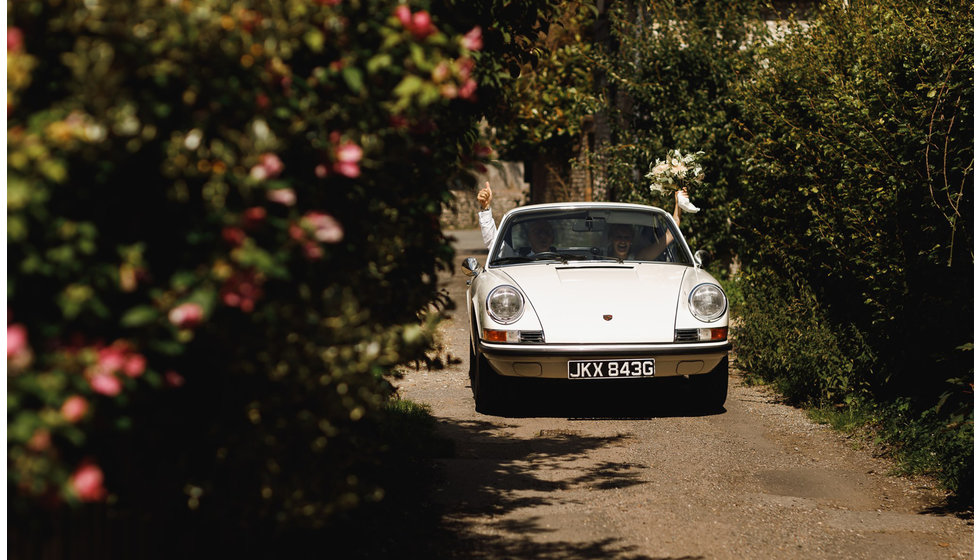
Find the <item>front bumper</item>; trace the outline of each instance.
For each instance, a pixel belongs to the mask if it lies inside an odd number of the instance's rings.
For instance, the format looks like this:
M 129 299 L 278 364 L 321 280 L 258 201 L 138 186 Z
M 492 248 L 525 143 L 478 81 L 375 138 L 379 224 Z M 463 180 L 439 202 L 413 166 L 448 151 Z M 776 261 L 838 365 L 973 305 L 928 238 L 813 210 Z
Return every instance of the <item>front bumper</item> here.
M 568 379 L 568 360 L 599 360 L 635 358 L 653 358 L 655 362 L 655 377 L 708 374 L 727 355 L 732 345 L 728 341 L 695 343 L 646 344 L 510 344 L 492 343 L 479 340 L 478 349 L 498 374 L 510 377 L 522 377 Z

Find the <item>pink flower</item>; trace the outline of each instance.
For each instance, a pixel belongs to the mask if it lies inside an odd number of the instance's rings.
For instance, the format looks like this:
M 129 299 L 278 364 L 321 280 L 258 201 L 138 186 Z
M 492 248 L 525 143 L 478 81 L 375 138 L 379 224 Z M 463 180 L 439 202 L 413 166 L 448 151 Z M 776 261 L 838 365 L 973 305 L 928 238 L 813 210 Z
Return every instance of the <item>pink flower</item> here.
M 7 28 L 7 52 L 21 52 L 23 48 L 24 39 L 22 31 L 16 27 Z
M 324 253 L 322 247 L 316 243 L 312 242 L 308 242 L 303 245 L 303 251 L 306 258 L 310 260 L 318 260 L 322 258 Z
M 30 439 L 27 443 L 27 447 L 33 451 L 38 452 L 46 451 L 45 450 L 51 447 L 51 435 L 49 430 L 42 428 L 35 431 Z
M 303 217 L 302 222 L 305 226 L 313 230 L 313 235 L 316 240 L 325 243 L 337 243 L 343 239 L 344 231 L 340 223 L 331 215 L 320 212 L 310 211 Z
M 413 14 L 411 24 L 408 28 L 411 33 L 419 40 L 422 40 L 438 31 L 432 23 L 430 14 L 426 11 L 422 10 Z
M 229 226 L 222 229 L 222 237 L 226 242 L 234 247 L 237 247 L 242 245 L 247 237 L 246 233 L 241 228 Z
M 255 301 L 262 296 L 261 283 L 261 278 L 252 271 L 239 271 L 225 281 L 220 291 L 220 296 L 223 303 L 228 306 L 240 308 L 242 311 L 250 312 L 254 309 Z
M 90 378 L 90 385 L 95 392 L 106 396 L 117 396 L 121 391 L 122 385 L 119 379 L 111 373 L 97 373 Z
M 360 175 L 360 169 L 358 163 L 338 162 L 334 164 L 334 169 L 337 173 L 354 179 Z
M 164 380 L 167 385 L 171 387 L 176 388 L 184 385 L 185 381 L 184 377 L 175 371 L 170 370 L 164 373 Z
M 243 220 L 245 228 L 254 228 L 261 224 L 265 219 L 267 215 L 266 208 L 259 206 L 247 208 L 243 213 Z
M 357 178 L 360 174 L 360 168 L 358 163 L 362 157 L 363 151 L 358 145 L 351 141 L 347 141 L 336 148 L 335 156 L 334 171 L 351 178 Z
M 192 302 L 185 302 L 172 309 L 168 314 L 168 318 L 172 324 L 182 329 L 194 328 L 200 324 L 203 318 L 203 309 L 199 304 Z
M 280 158 L 274 153 L 265 153 L 260 156 L 260 164 L 266 171 L 270 178 L 279 176 L 284 168 L 284 166 Z
M 460 57 L 456 62 L 459 76 L 462 80 L 466 80 L 470 78 L 473 70 L 475 67 L 475 62 L 473 58 L 467 57 Z
M 128 356 L 123 367 L 123 373 L 131 378 L 136 378 L 141 376 L 146 370 L 146 359 L 142 354 L 134 353 Z
M 120 370 L 123 368 L 129 348 L 124 342 L 118 341 L 110 346 L 99 350 L 98 353 L 97 369 L 102 373 L 112 373 Z
M 284 166 L 280 158 L 275 153 L 263 153 L 260 157 L 259 163 L 251 168 L 250 172 L 250 176 L 254 179 L 261 181 L 267 179 L 277 177 L 283 171 Z
M 356 163 L 360 161 L 362 157 L 363 151 L 358 145 L 351 141 L 348 141 L 338 147 L 336 153 L 337 160 L 343 162 Z
M 104 475 L 101 469 L 93 463 L 89 462 L 83 462 L 75 472 L 71 476 L 69 482 L 71 488 L 78 497 L 83 501 L 91 502 L 100 501 L 106 497 L 106 491 L 103 486 L 104 480 Z
M 396 17 L 403 26 L 408 27 L 411 25 L 412 18 L 412 14 L 410 8 L 405 4 L 401 4 L 396 7 L 394 12 Z
M 7 353 L 8 359 L 21 354 L 27 350 L 29 350 L 28 345 L 27 328 L 20 324 L 14 324 L 7 327 Z
M 78 395 L 73 395 L 64 401 L 60 411 L 63 417 L 70 423 L 76 423 L 84 417 L 88 410 L 89 405 L 87 400 L 83 397 Z
M 483 46 L 482 31 L 480 26 L 476 26 L 463 36 L 462 41 L 463 48 L 473 51 L 477 51 L 481 50 Z
M 296 196 L 294 190 L 289 188 L 284 188 L 280 189 L 268 190 L 267 197 L 270 201 L 287 206 L 293 206 L 296 202 Z
M 471 78 L 466 80 L 460 88 L 459 93 L 460 97 L 471 101 L 477 99 L 475 94 L 477 87 L 477 83 Z
M 322 179 L 327 177 L 329 172 L 327 166 L 323 164 L 318 164 L 314 170 L 316 177 Z
M 222 300 L 227 306 L 232 307 L 240 307 L 242 299 L 240 295 L 232 291 L 229 291 L 222 294 Z
M 438 31 L 432 23 L 430 14 L 426 11 L 422 10 L 413 14 L 407 5 L 401 4 L 395 8 L 394 14 L 403 27 L 415 36 L 419 41 Z

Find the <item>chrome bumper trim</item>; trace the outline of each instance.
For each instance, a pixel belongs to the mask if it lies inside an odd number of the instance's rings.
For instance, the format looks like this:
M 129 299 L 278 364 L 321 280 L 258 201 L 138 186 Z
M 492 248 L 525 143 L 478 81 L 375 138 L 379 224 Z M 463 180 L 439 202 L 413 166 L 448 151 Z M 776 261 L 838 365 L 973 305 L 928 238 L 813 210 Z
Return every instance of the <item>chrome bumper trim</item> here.
M 616 356 L 647 355 L 679 355 L 716 354 L 730 350 L 732 345 L 729 341 L 697 343 L 635 344 L 528 344 L 514 343 L 510 344 L 490 343 L 480 340 L 478 345 L 481 352 L 493 355 L 542 356 L 593 356 L 612 355 Z

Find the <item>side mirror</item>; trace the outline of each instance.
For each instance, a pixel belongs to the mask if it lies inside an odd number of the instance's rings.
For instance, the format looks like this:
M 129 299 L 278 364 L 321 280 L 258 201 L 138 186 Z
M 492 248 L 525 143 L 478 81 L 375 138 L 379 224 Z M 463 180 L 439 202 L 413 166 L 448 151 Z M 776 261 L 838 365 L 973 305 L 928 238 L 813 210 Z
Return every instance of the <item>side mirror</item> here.
M 708 261 L 709 257 L 709 253 L 704 250 L 697 250 L 694 254 L 695 265 L 699 268 L 703 268 L 703 267 Z
M 479 268 L 479 264 L 476 258 L 472 257 L 468 257 L 462 261 L 462 267 L 467 275 L 475 277 L 478 274 L 477 269 Z

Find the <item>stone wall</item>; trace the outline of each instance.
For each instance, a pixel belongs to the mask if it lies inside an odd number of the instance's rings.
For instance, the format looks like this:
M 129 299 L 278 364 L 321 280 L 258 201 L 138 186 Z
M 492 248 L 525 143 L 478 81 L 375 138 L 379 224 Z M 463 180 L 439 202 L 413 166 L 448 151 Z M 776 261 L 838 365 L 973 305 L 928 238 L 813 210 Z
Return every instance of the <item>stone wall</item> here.
M 448 204 L 444 204 L 440 220 L 444 230 L 479 228 L 477 213 L 480 209 L 476 196 L 485 183 L 489 181 L 493 194 L 491 207 L 494 218 L 498 223 L 505 212 L 530 202 L 530 184 L 524 181 L 524 162 L 493 162 L 485 174 L 475 174 L 477 181 L 476 186 L 469 188 L 452 188 L 453 200 Z

